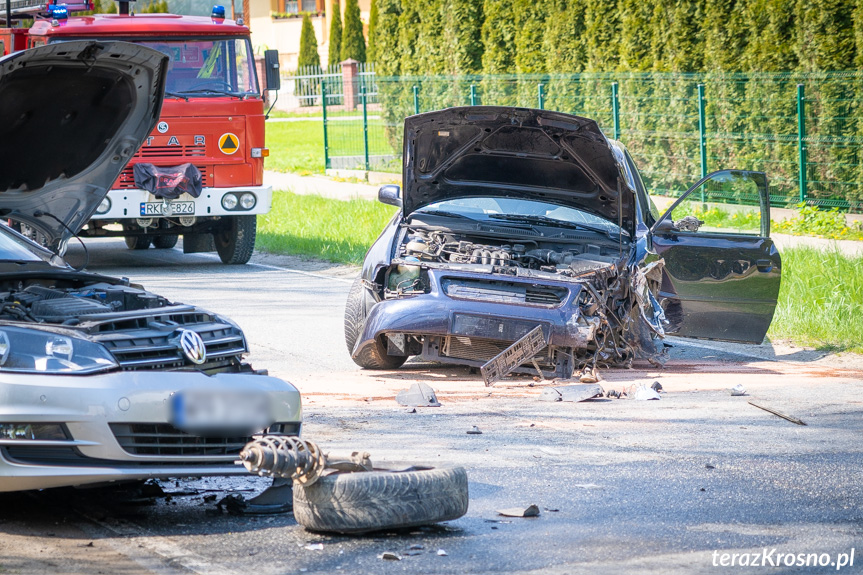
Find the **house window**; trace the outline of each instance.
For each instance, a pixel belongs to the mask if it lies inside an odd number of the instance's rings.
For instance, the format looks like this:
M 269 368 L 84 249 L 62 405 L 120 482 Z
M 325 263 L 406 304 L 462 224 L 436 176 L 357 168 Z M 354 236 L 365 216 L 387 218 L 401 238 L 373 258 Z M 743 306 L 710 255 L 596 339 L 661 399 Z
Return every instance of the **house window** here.
M 316 12 L 317 10 L 316 0 L 283 0 L 283 10 L 280 12 L 291 14 L 296 14 L 302 12 Z

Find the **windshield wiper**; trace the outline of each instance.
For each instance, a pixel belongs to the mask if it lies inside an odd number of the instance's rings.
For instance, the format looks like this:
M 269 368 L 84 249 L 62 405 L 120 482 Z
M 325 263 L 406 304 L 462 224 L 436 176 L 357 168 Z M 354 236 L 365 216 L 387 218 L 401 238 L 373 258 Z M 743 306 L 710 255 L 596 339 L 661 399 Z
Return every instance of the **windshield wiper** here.
M 174 92 L 169 91 L 165 91 L 165 96 L 176 98 L 183 99 L 187 102 L 189 100 L 188 96 Z
M 178 94 L 215 94 L 241 98 L 242 98 L 249 94 L 246 92 L 232 92 L 225 90 L 221 89 L 207 88 L 202 88 L 198 89 L 182 90 Z
M 428 215 L 450 217 L 462 219 L 475 220 L 475 219 L 459 213 L 452 212 L 441 210 L 419 210 L 411 214 L 411 218 L 420 215 Z
M 581 229 L 605 235 L 613 238 L 615 235 L 610 229 L 580 223 L 570 222 L 540 215 L 499 214 L 489 214 L 488 218 L 517 222 L 540 224 L 573 229 Z

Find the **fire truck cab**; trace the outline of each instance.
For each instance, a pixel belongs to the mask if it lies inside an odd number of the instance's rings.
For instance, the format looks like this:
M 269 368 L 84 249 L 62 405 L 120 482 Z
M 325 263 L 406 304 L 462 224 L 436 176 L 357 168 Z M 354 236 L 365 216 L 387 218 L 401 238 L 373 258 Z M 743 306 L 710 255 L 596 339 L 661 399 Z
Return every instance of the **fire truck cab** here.
M 217 251 L 224 264 L 246 264 L 255 248 L 256 216 L 271 209 L 272 189 L 263 184 L 263 163 L 266 156 L 264 103 L 247 26 L 224 17 L 224 8 L 210 18 L 164 14 L 130 14 L 126 2 L 120 3 L 120 13 L 37 19 L 27 32 L 26 47 L 82 39 L 109 39 L 139 43 L 166 53 L 170 59 L 164 102 L 157 127 L 130 161 L 80 235 L 84 237 L 124 237 L 129 249 L 173 248 L 182 235 L 184 253 Z M 174 199 L 157 198 L 136 185 L 132 170 L 137 163 L 149 163 L 161 168 L 191 163 L 200 171 L 203 192 L 196 198 L 186 193 Z M 22 42 L 18 29 L 7 30 L 6 41 Z

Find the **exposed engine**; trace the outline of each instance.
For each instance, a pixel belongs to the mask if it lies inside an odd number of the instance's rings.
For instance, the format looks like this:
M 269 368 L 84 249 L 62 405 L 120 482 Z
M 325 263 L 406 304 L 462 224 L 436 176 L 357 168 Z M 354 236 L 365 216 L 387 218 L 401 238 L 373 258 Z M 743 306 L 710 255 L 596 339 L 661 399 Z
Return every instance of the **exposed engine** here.
M 467 239 L 464 235 L 435 231 L 430 232 L 413 229 L 402 246 L 402 257 L 414 257 L 421 261 L 444 263 L 489 265 L 504 268 L 496 272 L 513 273 L 508 268 L 521 268 L 545 271 L 572 277 L 576 277 L 614 264 L 620 259 L 618 246 L 606 246 L 590 243 L 581 245 L 565 244 L 561 246 L 544 242 L 504 243 L 494 244 L 480 243 Z
M 30 285 L 4 286 L 7 291 L 0 292 L 0 319 L 5 320 L 76 325 L 85 316 L 163 307 L 171 303 L 166 299 L 133 287 L 103 283 L 95 284 L 82 288 L 63 288 L 44 286 L 41 282 Z

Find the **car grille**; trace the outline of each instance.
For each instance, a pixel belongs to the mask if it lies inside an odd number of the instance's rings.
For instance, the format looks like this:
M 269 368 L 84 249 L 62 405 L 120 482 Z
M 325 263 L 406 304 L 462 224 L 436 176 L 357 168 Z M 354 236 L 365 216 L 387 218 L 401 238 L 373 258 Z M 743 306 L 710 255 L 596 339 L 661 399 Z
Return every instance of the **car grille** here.
M 513 342 L 461 336 L 449 336 L 444 339 L 441 355 L 448 357 L 473 361 L 487 362 L 509 347 Z M 545 346 L 535 357 L 541 365 L 550 360 L 550 349 Z
M 97 333 L 97 340 L 105 346 L 124 370 L 181 368 L 185 366 L 193 366 L 203 370 L 222 360 L 227 360 L 247 352 L 245 340 L 240 329 L 209 314 L 197 312 L 177 312 L 163 307 L 163 311 L 153 310 L 152 314 L 129 318 L 107 318 L 91 327 L 91 331 Z M 175 340 L 178 328 L 197 332 L 206 347 L 207 361 L 205 365 L 195 366 L 183 353 Z
M 201 437 L 180 430 L 168 424 L 149 424 L 139 423 L 125 424 L 111 423 L 110 427 L 120 446 L 129 454 L 155 456 L 225 456 L 236 457 L 244 446 L 253 438 L 250 437 Z
M 496 303 L 521 304 L 529 304 L 555 307 L 563 303 L 567 295 L 567 289 L 511 282 L 472 280 L 445 278 L 442 282 L 443 289 L 447 296 L 457 299 L 463 299 Z
M 130 164 L 123 170 L 112 188 L 113 189 L 139 189 L 135 184 L 134 179 L 133 166 Z M 201 175 L 202 187 L 209 187 L 210 185 L 208 167 L 203 165 L 196 165 Z
M 137 158 L 166 157 L 181 157 L 196 156 L 201 157 L 206 155 L 206 149 L 204 145 L 199 145 L 195 146 L 145 146 L 140 149 L 136 155 Z

